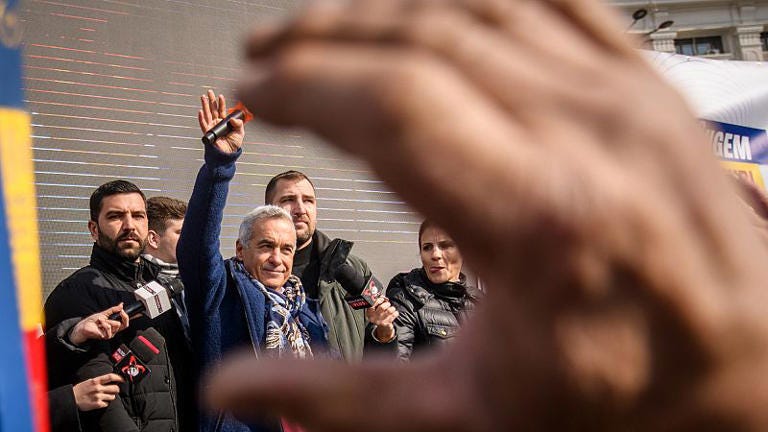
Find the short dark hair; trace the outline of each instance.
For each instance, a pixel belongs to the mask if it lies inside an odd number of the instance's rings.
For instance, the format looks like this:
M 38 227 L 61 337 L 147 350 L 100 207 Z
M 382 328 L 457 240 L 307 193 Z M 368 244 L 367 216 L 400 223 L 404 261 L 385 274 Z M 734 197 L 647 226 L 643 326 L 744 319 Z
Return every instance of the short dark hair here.
M 313 183 L 304 173 L 294 170 L 290 170 L 285 172 L 278 174 L 271 178 L 266 188 L 265 193 L 265 204 L 271 204 L 274 197 L 275 190 L 278 181 L 283 180 L 297 180 L 295 181 L 306 180 L 312 187 L 315 191 L 315 187 Z
M 168 220 L 179 220 L 184 219 L 188 204 L 181 200 L 170 197 L 160 196 L 147 198 L 147 208 L 148 228 L 158 233 L 163 233 L 166 229 Z
M 90 217 L 92 221 L 97 222 L 102 206 L 103 199 L 106 197 L 119 194 L 138 193 L 142 198 L 146 206 L 146 197 L 139 187 L 129 181 L 123 180 L 115 180 L 103 184 L 100 186 L 91 194 L 89 203 L 90 211 Z
M 421 239 L 424 232 L 427 228 L 433 227 L 440 228 L 436 224 L 429 219 L 424 219 L 426 220 L 423 220 L 420 226 L 418 234 L 418 246 L 420 250 L 421 248 Z

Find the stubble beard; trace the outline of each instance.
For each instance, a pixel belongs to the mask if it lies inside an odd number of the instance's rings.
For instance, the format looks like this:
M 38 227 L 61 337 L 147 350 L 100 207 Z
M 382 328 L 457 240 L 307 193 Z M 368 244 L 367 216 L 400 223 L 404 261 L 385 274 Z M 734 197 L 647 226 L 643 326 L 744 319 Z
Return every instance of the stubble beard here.
M 129 236 L 120 236 L 116 239 L 111 238 L 99 231 L 98 236 L 98 244 L 100 247 L 113 254 L 130 261 L 136 261 L 146 248 L 148 242 L 148 238 L 140 239 L 138 246 L 121 248 L 118 243 L 121 240 Z
M 312 239 L 313 232 L 309 232 L 309 230 L 308 230 L 301 235 L 299 235 L 297 231 L 297 248 L 301 248 L 306 244 L 308 244 L 308 241 Z

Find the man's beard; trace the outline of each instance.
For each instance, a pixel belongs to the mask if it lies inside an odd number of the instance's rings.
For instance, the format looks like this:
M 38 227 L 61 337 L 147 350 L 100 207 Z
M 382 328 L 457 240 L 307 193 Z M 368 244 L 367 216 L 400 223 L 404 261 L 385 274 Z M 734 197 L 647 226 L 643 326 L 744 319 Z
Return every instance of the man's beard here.
M 294 226 L 296 229 L 297 239 L 297 247 L 300 248 L 304 245 L 309 241 L 310 241 L 314 233 L 314 228 L 313 230 L 308 219 L 302 218 L 298 220 L 294 219 Z M 298 228 L 296 228 L 296 224 L 301 221 L 306 226 L 306 230 L 300 234 Z
M 115 239 L 113 239 L 104 234 L 99 229 L 98 234 L 98 245 L 102 248 L 111 253 L 131 261 L 135 261 L 144 251 L 148 242 L 148 238 L 140 239 L 134 234 L 124 234 L 119 236 Z M 118 242 L 125 239 L 132 239 L 137 241 L 139 245 L 135 247 L 125 248 L 119 248 Z
M 313 235 L 313 231 L 311 234 L 308 229 L 305 234 L 299 235 L 297 231 L 297 247 L 301 247 L 311 239 Z

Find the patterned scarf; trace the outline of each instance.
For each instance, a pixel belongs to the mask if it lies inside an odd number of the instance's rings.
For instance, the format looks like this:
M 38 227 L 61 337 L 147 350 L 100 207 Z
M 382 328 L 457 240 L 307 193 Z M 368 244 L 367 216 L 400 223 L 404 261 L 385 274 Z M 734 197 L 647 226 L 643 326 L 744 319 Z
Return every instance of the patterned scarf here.
M 255 285 L 265 296 L 267 308 L 266 339 L 263 353 L 270 357 L 281 358 L 289 352 L 296 358 L 312 358 L 313 356 L 309 343 L 310 339 L 308 332 L 299 319 L 299 313 L 306 301 L 306 295 L 303 287 L 298 277 L 291 275 L 284 286 L 282 293 L 266 287 L 255 278 L 249 277 Z M 249 274 L 245 269 L 242 262 L 238 261 L 237 265 L 245 274 Z

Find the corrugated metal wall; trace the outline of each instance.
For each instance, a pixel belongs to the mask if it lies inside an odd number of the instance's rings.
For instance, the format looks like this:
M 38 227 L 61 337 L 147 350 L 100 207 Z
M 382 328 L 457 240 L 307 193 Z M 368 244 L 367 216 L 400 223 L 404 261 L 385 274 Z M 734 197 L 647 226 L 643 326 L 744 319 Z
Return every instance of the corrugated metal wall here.
M 199 96 L 210 86 L 230 97 L 240 69 L 241 40 L 250 26 L 259 21 L 278 18 L 299 4 L 291 0 L 235 1 L 211 0 L 26 0 L 19 11 L 25 24 L 25 95 L 32 120 L 45 295 L 72 271 L 87 264 L 92 243 L 86 228 L 89 194 L 100 184 L 119 177 L 135 182 L 150 195 L 168 195 L 188 200 L 197 170 L 202 163 L 202 145 L 196 119 Z M 332 237 L 342 237 L 357 242 L 353 252 L 367 260 L 379 278 L 386 283 L 395 273 L 419 265 L 416 240 L 419 218 L 360 162 L 350 159 L 301 131 L 275 131 L 253 121 L 248 127 L 244 155 L 238 163 L 238 173 L 232 185 L 225 216 L 222 254 L 233 255 L 236 229 L 242 214 L 263 202 L 264 187 L 271 176 L 287 169 L 299 169 L 311 177 L 318 188 L 319 228 Z

